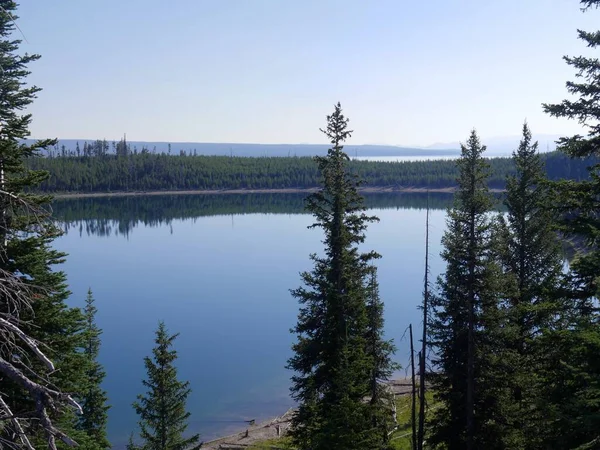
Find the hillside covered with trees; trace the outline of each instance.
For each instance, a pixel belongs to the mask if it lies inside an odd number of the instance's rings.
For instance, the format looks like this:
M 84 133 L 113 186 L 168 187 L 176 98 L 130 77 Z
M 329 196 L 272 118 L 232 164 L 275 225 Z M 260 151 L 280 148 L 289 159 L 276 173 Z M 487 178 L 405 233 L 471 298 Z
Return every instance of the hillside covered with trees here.
M 140 152 L 131 152 L 126 142 L 122 141 L 116 145 L 116 155 L 101 151 L 107 145 L 105 141 L 96 141 L 81 155 L 66 152 L 64 156 L 42 157 L 31 159 L 29 165 L 31 169 L 47 171 L 51 175 L 39 187 L 44 192 L 60 193 L 69 192 L 88 193 L 130 191 L 251 189 L 301 189 L 318 187 L 320 182 L 318 166 L 311 157 L 262 157 L 196 156 L 185 154 L 154 153 L 144 149 Z M 454 160 L 437 160 L 402 162 L 385 162 L 353 160 L 347 165 L 350 172 L 359 176 L 367 187 L 416 188 L 442 189 L 456 186 L 458 171 Z M 570 179 L 579 180 L 587 178 L 587 167 L 593 163 L 594 158 L 571 159 L 558 151 L 542 155 L 549 180 Z M 488 182 L 491 188 L 504 189 L 506 176 L 514 174 L 514 164 L 510 158 L 494 158 L 489 160 L 492 172 Z

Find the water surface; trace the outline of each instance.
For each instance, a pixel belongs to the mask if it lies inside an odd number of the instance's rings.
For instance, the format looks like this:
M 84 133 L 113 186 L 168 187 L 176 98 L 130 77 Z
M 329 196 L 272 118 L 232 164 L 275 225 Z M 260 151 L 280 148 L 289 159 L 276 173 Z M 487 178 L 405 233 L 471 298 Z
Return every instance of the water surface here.
M 190 381 L 193 390 L 188 402 L 191 417 L 190 430 L 201 432 L 204 440 L 243 427 L 243 420 L 260 419 L 280 414 L 293 405 L 288 394 L 290 372 L 284 369 L 294 337 L 288 332 L 296 320 L 298 305 L 288 292 L 300 284 L 299 272 L 311 268 L 309 253 L 322 251 L 321 231 L 306 229 L 314 220 L 303 212 L 303 195 L 219 195 L 100 198 L 55 201 L 55 215 L 64 220 L 65 235 L 56 241 L 56 248 L 70 254 L 64 266 L 72 293 L 71 304 L 82 306 L 88 286 L 93 289 L 98 308 L 97 324 L 104 330 L 100 359 L 108 373 L 104 385 L 111 403 L 109 433 L 114 446 L 121 447 L 136 427 L 136 419 L 131 404 L 142 390 L 141 380 L 145 376 L 143 357 L 150 354 L 157 322 L 163 319 L 170 331 L 181 333 L 177 341 L 179 378 Z M 386 332 L 398 345 L 397 360 L 406 368 L 409 354 L 407 340 L 403 336 L 409 322 L 419 329 L 424 257 L 425 194 L 386 194 L 367 197 L 368 206 L 382 221 L 370 226 L 365 249 L 374 249 L 384 256 L 378 263 L 382 298 L 385 302 Z M 436 195 L 430 197 L 431 212 L 431 262 L 433 275 L 440 272 L 439 244 L 444 227 L 445 208 L 451 196 Z

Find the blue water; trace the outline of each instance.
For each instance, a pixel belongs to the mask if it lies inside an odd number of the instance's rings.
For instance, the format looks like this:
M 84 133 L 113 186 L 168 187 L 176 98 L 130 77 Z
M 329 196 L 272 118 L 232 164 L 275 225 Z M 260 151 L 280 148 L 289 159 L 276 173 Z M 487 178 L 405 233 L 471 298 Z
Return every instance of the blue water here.
M 136 427 L 137 418 L 130 405 L 143 390 L 141 381 L 145 374 L 142 358 L 150 354 L 157 322 L 163 319 L 170 331 L 181 333 L 175 343 L 179 358 L 177 363 L 181 380 L 190 380 L 192 391 L 187 404 L 191 413 L 190 430 L 200 432 L 204 440 L 244 427 L 243 420 L 265 418 L 282 413 L 293 404 L 288 394 L 290 372 L 284 368 L 294 337 L 288 331 L 295 323 L 298 307 L 288 290 L 299 286 L 299 272 L 311 268 L 309 253 L 321 251 L 321 231 L 307 229 L 313 218 L 305 214 L 268 214 L 254 213 L 180 218 L 147 225 L 138 221 L 129 233 L 102 235 L 82 231 L 93 217 L 80 221 L 56 242 L 56 248 L 70 254 L 64 267 L 72 293 L 71 305 L 82 306 L 88 286 L 92 288 L 98 307 L 97 322 L 104 331 L 100 359 L 108 373 L 104 384 L 110 399 L 109 436 L 114 446 L 121 447 Z M 384 256 L 378 263 L 381 294 L 386 306 L 386 332 L 398 345 L 397 360 L 406 368 L 409 354 L 407 340 L 401 338 L 410 322 L 419 330 L 420 314 L 416 306 L 420 303 L 423 284 L 425 210 L 397 208 L 370 210 L 382 220 L 370 226 L 365 249 L 374 249 Z M 431 258 L 432 274 L 440 273 L 439 245 L 444 226 L 445 210 L 434 210 L 430 212 Z

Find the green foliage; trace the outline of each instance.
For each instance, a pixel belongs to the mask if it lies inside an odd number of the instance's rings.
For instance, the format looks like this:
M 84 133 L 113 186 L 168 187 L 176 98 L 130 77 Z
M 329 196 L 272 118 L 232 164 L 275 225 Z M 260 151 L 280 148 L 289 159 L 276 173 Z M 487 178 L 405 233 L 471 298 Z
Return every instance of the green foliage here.
M 366 311 L 368 320 L 366 334 L 367 353 L 373 360 L 371 371 L 371 381 L 370 404 L 372 408 L 372 423 L 374 428 L 379 429 L 384 442 L 388 441 L 388 432 L 395 425 L 389 410 L 394 399 L 390 392 L 380 381 L 390 379 L 393 373 L 401 367 L 397 364 L 392 363 L 390 357 L 395 353 L 396 349 L 392 342 L 386 341 L 383 334 L 384 320 L 384 306 L 379 294 L 379 284 L 377 278 L 377 270 L 374 265 L 368 280 L 367 291 L 367 300 Z
M 22 113 L 32 103 L 40 89 L 27 83 L 28 65 L 39 59 L 39 55 L 20 55 L 19 50 L 21 41 L 12 36 L 15 26 L 17 3 L 7 0 L 0 0 L 0 90 L 1 94 L 0 113 L 0 270 L 19 278 L 28 288 L 19 294 L 25 294 L 31 307 L 11 302 L 11 297 L 3 290 L 0 300 L 0 315 L 18 325 L 32 339 L 42 343 L 41 348 L 54 364 L 54 370 L 23 346 L 16 347 L 11 336 L 0 332 L 0 359 L 40 386 L 40 392 L 47 388 L 64 392 L 80 392 L 84 380 L 80 333 L 83 326 L 83 318 L 80 310 L 67 307 L 66 300 L 69 294 L 63 272 L 53 270 L 56 265 L 62 263 L 65 255 L 52 249 L 52 242 L 61 233 L 49 220 L 49 197 L 32 194 L 47 177 L 47 172 L 31 169 L 29 162 L 42 150 L 53 144 L 53 140 L 37 141 L 30 145 L 23 144 L 22 140 L 28 137 L 31 115 Z M 49 398 L 34 396 L 14 380 L 0 373 L 1 394 L 15 417 L 19 419 L 34 445 L 45 446 L 51 445 L 57 432 L 46 433 L 40 420 L 32 420 L 32 413 L 39 418 L 47 411 L 49 420 L 63 432 L 76 439 L 82 438 L 81 444 L 85 447 L 85 436 L 75 432 L 76 416 L 65 405 L 65 396 L 55 396 L 52 407 L 47 409 L 51 402 Z M 0 418 L 0 440 L 14 437 L 13 423 Z
M 507 214 L 498 218 L 498 255 L 503 269 L 504 327 L 502 347 L 502 363 L 507 376 L 498 389 L 507 390 L 502 413 L 504 420 L 504 440 L 509 448 L 536 449 L 543 445 L 540 438 L 551 425 L 546 411 L 540 407 L 540 388 L 547 380 L 540 378 L 540 361 L 545 361 L 548 357 L 540 343 L 541 334 L 550 330 L 561 311 L 556 295 L 562 272 L 562 258 L 557 236 L 554 228 L 555 220 L 550 207 L 551 200 L 545 182 L 542 160 L 537 152 L 537 143 L 531 143 L 531 131 L 525 123 L 521 143 L 513 155 L 517 172 L 507 180 L 506 202 Z
M 153 358 L 146 357 L 144 361 L 148 377 L 142 384 L 148 389 L 144 395 L 138 395 L 138 399 L 133 406 L 139 417 L 140 436 L 142 441 L 138 448 L 145 450 L 189 450 L 200 447 L 198 433 L 189 437 L 184 437 L 190 413 L 186 411 L 186 400 L 190 393 L 189 382 L 180 382 L 177 377 L 177 370 L 174 364 L 178 353 L 172 349 L 173 342 L 178 335 L 169 335 L 163 322 L 160 322 L 156 333 L 155 346 L 153 350 Z M 130 445 L 135 447 L 131 438 Z
M 395 450 L 413 450 L 412 433 L 412 423 L 411 410 L 412 402 L 411 395 L 404 395 L 402 396 L 396 396 L 397 420 L 397 427 L 390 439 L 391 448 Z M 430 419 L 432 413 L 438 405 L 435 402 L 433 392 L 427 391 L 425 395 L 425 404 L 426 420 Z M 417 410 L 420 404 L 420 400 L 417 396 Z
M 485 147 L 481 145 L 474 130 L 462 150 L 461 159 L 457 162 L 460 172 L 454 207 L 448 212 L 447 229 L 442 240 L 443 246 L 442 258 L 447 264 L 445 273 L 438 279 L 438 293 L 431 298 L 432 313 L 430 323 L 430 341 L 435 353 L 433 360 L 435 370 L 430 377 L 440 407 L 430 421 L 431 429 L 427 441 L 434 445 L 449 449 L 482 448 L 490 449 L 502 447 L 497 419 L 499 406 L 495 390 L 498 362 L 497 334 L 499 317 L 498 308 L 498 275 L 492 243 L 490 214 L 492 202 L 487 186 L 488 166 L 482 157 Z
M 598 308 L 600 291 L 600 163 L 589 167 L 589 177 L 580 181 L 565 181 L 552 184 L 556 197 L 556 210 L 560 217 L 561 232 L 573 239 L 578 252 L 571 262 L 563 293 L 566 298 L 562 320 L 544 336 L 543 342 L 549 354 L 548 363 L 545 367 L 544 406 L 553 422 L 552 428 L 547 430 L 545 442 L 560 448 L 593 448 L 600 437 L 600 369 L 600 316 Z M 578 120 L 587 130 L 587 136 L 578 135 L 560 140 L 560 149 L 574 159 L 599 157 L 600 152 L 600 59 L 593 57 L 564 57 L 565 61 L 576 70 L 577 81 L 568 81 L 566 86 L 573 99 L 564 100 L 558 104 L 545 104 L 544 109 L 550 115 Z M 579 37 L 589 48 L 597 50 L 600 45 L 600 31 L 590 32 L 578 30 Z M 600 5 L 598 0 L 581 1 L 584 10 Z
M 108 418 L 107 412 L 110 408 L 107 404 L 107 393 L 100 387 L 105 375 L 101 364 L 97 360 L 101 344 L 100 337 L 103 331 L 96 326 L 95 318 L 97 310 L 91 289 L 89 288 L 86 299 L 86 306 L 84 310 L 85 326 L 83 333 L 84 346 L 83 353 L 85 357 L 86 367 L 85 376 L 86 384 L 80 395 L 80 400 L 83 411 L 79 421 L 79 428 L 87 433 L 95 444 L 97 449 L 107 449 L 111 447 L 106 435 L 106 429 Z
M 82 193 L 99 192 L 178 190 L 267 189 L 319 188 L 320 172 L 315 159 L 307 157 L 238 157 L 216 156 L 175 156 L 146 152 L 142 153 L 130 153 L 127 157 L 100 153 L 96 156 L 74 156 L 35 158 L 29 162 L 29 167 L 48 171 L 52 174 L 39 188 L 44 192 L 78 192 Z M 454 161 L 442 160 L 403 162 L 351 161 L 346 162 L 349 172 L 358 175 L 366 187 L 423 188 L 442 189 L 456 186 L 458 170 Z M 587 177 L 586 167 L 597 160 L 592 158 L 574 161 L 557 152 L 544 154 L 548 178 L 556 180 L 565 178 L 579 180 Z M 493 158 L 488 161 L 492 169 L 488 182 L 491 188 L 504 188 L 506 176 L 514 173 L 514 166 L 511 158 Z
M 323 188 L 307 198 L 307 208 L 316 218 L 311 228 L 318 227 L 324 231 L 325 256 L 310 255 L 314 265 L 313 271 L 300 274 L 305 285 L 291 292 L 301 305 L 297 325 L 293 330 L 297 335 L 297 342 L 293 345 L 294 355 L 288 362 L 288 367 L 295 372 L 292 378 L 292 396 L 300 403 L 293 421 L 292 440 L 299 449 L 324 450 L 345 449 L 384 448 L 385 444 L 375 411 L 378 407 L 365 400 L 371 398 L 373 371 L 381 369 L 383 375 L 389 364 L 389 353 L 378 343 L 385 361 L 377 362 L 369 350 L 367 339 L 370 324 L 367 304 L 369 300 L 368 280 L 373 273 L 370 263 L 380 256 L 373 252 L 360 253 L 357 246 L 364 242 L 367 224 L 378 219 L 366 215 L 362 197 L 358 193 L 359 180 L 347 171 L 348 156 L 343 152 L 342 144 L 352 133 L 338 103 L 332 115 L 327 117 L 327 128 L 323 131 L 333 144 L 327 156 L 315 158 L 323 178 Z

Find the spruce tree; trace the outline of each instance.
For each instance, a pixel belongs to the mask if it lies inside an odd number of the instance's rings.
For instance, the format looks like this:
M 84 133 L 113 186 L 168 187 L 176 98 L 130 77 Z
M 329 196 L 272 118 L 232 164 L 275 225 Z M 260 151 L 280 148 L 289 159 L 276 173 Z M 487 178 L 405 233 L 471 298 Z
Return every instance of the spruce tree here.
M 391 357 L 396 349 L 392 342 L 385 340 L 383 335 L 384 319 L 384 305 L 380 297 L 376 266 L 373 266 L 367 280 L 368 293 L 367 300 L 367 311 L 368 321 L 366 337 L 367 353 L 372 359 L 370 403 L 373 409 L 372 413 L 373 427 L 380 430 L 383 442 L 387 445 L 389 432 L 395 425 L 391 412 L 392 404 L 395 400 L 386 385 L 381 381 L 389 380 L 395 370 L 399 369 L 399 365 L 392 362 Z
M 85 374 L 86 378 L 86 384 L 80 395 L 80 401 L 83 411 L 79 421 L 79 428 L 87 433 L 98 449 L 107 449 L 111 447 L 106 434 L 106 429 L 108 418 L 107 393 L 102 389 L 101 384 L 105 377 L 105 373 L 101 364 L 97 361 L 100 348 L 102 330 L 97 326 L 95 318 L 97 310 L 91 288 L 87 294 L 84 312 L 85 320 L 85 327 L 83 331 L 84 346 L 83 350 L 86 366 Z
M 169 335 L 164 322 L 160 322 L 156 332 L 155 345 L 152 358 L 146 357 L 144 361 L 147 373 L 147 379 L 142 381 L 147 390 L 146 394 L 138 395 L 137 401 L 133 405 L 135 410 L 139 417 L 140 436 L 142 443 L 137 447 L 144 450 L 189 450 L 198 447 L 199 435 L 195 434 L 189 437 L 184 437 L 190 415 L 186 410 L 186 400 L 190 393 L 189 382 L 180 382 L 177 377 L 177 370 L 174 363 L 177 358 L 177 353 L 173 348 L 173 342 L 179 334 Z
M 86 438 L 75 430 L 76 413 L 67 406 L 79 407 L 67 393 L 78 393 L 83 383 L 82 356 L 78 351 L 83 320 L 80 310 L 67 307 L 65 302 L 69 294 L 63 273 L 53 269 L 64 260 L 65 255 L 52 249 L 52 242 L 61 232 L 49 219 L 49 197 L 31 193 L 49 176 L 46 172 L 29 169 L 28 161 L 56 142 L 52 140 L 37 141 L 28 146 L 21 141 L 29 136 L 31 115 L 22 113 L 32 103 L 40 89 L 27 84 L 28 66 L 40 56 L 19 53 L 20 41 L 14 37 L 17 3 L 9 0 L 0 0 L 0 136 L 0 268 L 3 288 L 0 292 L 0 317 L 5 321 L 0 324 L 0 383 L 2 390 L 1 415 L 7 419 L 1 419 L 0 438 L 24 445 L 55 447 L 57 439 L 74 446 L 73 437 L 83 445 Z M 10 289 L 19 284 L 18 289 Z
M 431 421 L 431 432 L 427 440 L 430 444 L 441 445 L 450 450 L 484 448 L 502 448 L 496 418 L 499 413 L 499 400 L 495 390 L 497 343 L 500 322 L 497 293 L 498 271 L 492 246 L 490 212 L 493 205 L 487 185 L 488 167 L 482 157 L 485 148 L 473 130 L 465 146 L 461 145 L 461 157 L 457 162 L 460 174 L 453 208 L 448 212 L 447 229 L 442 240 L 443 246 L 442 258 L 447 264 L 446 271 L 438 280 L 438 293 L 431 298 L 430 342 L 435 355 L 433 359 L 434 371 L 431 375 L 432 389 L 440 404 Z
M 548 426 L 546 413 L 540 406 L 540 384 L 545 382 L 539 375 L 540 365 L 547 357 L 540 343 L 540 335 L 552 326 L 560 309 L 556 295 L 562 272 L 562 258 L 550 205 L 551 200 L 545 182 L 544 167 L 537 149 L 537 142 L 533 143 L 529 127 L 524 123 L 522 139 L 517 150 L 512 154 L 517 173 L 507 179 L 506 196 L 504 202 L 507 208 L 506 216 L 499 216 L 499 254 L 504 276 L 504 309 L 505 317 L 502 361 L 506 372 L 512 374 L 507 379 L 508 395 L 504 402 L 505 440 L 510 448 L 531 449 L 541 448 L 540 436 Z
M 294 355 L 288 362 L 288 368 L 294 370 L 291 392 L 299 404 L 290 435 L 298 448 L 316 450 L 383 448 L 385 444 L 374 407 L 368 400 L 373 398 L 373 371 L 379 367 L 384 378 L 389 359 L 386 349 L 380 355 L 383 361 L 377 361 L 373 351 L 380 345 L 370 346 L 368 340 L 380 331 L 380 322 L 369 332 L 369 276 L 372 272 L 370 265 L 379 255 L 374 252 L 361 253 L 357 247 L 364 242 L 367 224 L 378 219 L 365 214 L 363 199 L 358 192 L 359 180 L 347 171 L 348 156 L 343 152 L 343 144 L 352 134 L 339 102 L 331 115 L 327 117 L 327 126 L 323 131 L 332 144 L 327 156 L 316 158 L 323 180 L 323 188 L 307 198 L 307 210 L 315 216 L 315 222 L 310 228 L 321 228 L 324 233 L 324 256 L 310 255 L 315 269 L 301 274 L 303 286 L 291 292 L 301 305 L 297 325 L 292 331 L 297 334 L 297 342 L 293 345 Z
M 567 300 L 561 322 L 542 337 L 551 354 L 545 375 L 549 381 L 545 386 L 546 410 L 554 423 L 545 440 L 556 448 L 596 448 L 600 443 L 600 332 L 600 317 L 598 306 L 600 290 L 600 165 L 597 159 L 600 155 L 600 60 L 596 57 L 567 57 L 563 59 L 576 70 L 576 81 L 566 82 L 567 91 L 576 98 L 564 100 L 557 104 L 544 104 L 544 110 L 552 116 L 574 119 L 584 126 L 587 132 L 585 136 L 578 135 L 559 139 L 559 149 L 574 159 L 593 158 L 593 163 L 589 168 L 589 178 L 581 181 L 560 181 L 552 184 L 557 196 L 556 211 L 560 216 L 560 231 L 574 242 L 577 252 L 570 264 L 564 295 Z M 579 37 L 589 49 L 597 50 L 600 46 L 600 30 L 590 32 L 578 30 Z M 600 7 L 600 0 L 585 0 L 580 2 L 584 10 Z

